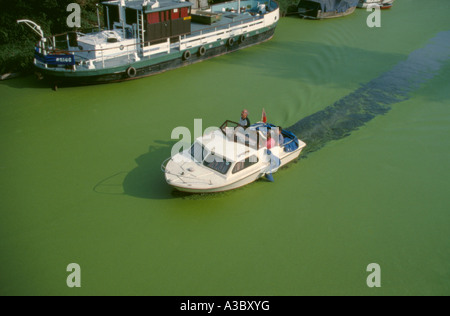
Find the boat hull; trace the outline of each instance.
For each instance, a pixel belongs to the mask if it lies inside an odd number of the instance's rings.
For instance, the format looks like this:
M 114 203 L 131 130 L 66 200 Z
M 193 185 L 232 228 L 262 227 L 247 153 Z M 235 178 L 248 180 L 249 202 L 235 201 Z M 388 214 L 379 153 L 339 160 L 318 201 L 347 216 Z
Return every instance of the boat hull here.
M 197 189 L 193 188 L 183 187 L 172 185 L 173 187 L 179 191 L 189 193 L 217 193 L 229 191 L 237 189 L 245 186 L 249 184 L 254 182 L 264 176 L 264 174 L 259 170 L 249 177 L 246 178 L 225 186 L 215 188 L 207 189 Z
M 307 19 L 312 19 L 316 20 L 327 19 L 342 17 L 350 15 L 354 13 L 356 9 L 356 7 L 352 7 L 350 8 L 344 12 L 324 12 L 320 11 L 315 15 L 310 15 L 299 12 L 299 16 L 302 18 Z
M 198 189 L 186 187 L 182 187 L 171 184 L 171 186 L 179 191 L 189 193 L 217 193 L 229 191 L 237 189 L 245 186 L 254 182 L 259 179 L 266 174 L 260 170 L 259 170 L 247 177 L 232 183 L 219 187 L 208 189 Z M 284 156 L 280 159 L 281 163 L 280 168 L 285 166 L 299 157 L 303 148 L 303 146 L 297 150 Z
M 60 86 L 72 86 L 102 84 L 132 80 L 147 77 L 189 65 L 246 48 L 270 40 L 274 35 L 276 23 L 265 30 L 259 31 L 252 35 L 247 36 L 245 41 L 241 42 L 239 37 L 235 37 L 234 44 L 230 46 L 225 40 L 221 41 L 218 46 L 208 48 L 202 57 L 199 53 L 200 46 L 189 49 L 192 55 L 188 60 L 184 60 L 182 52 L 177 52 L 169 55 L 159 62 L 151 61 L 151 64 L 143 65 L 139 62 L 133 63 L 118 69 L 114 69 L 107 71 L 90 72 L 85 74 L 82 72 L 57 72 L 49 69 L 45 69 L 38 67 L 38 72 L 44 80 L 48 81 L 54 88 Z M 135 75 L 131 77 L 127 70 L 132 66 L 135 70 Z

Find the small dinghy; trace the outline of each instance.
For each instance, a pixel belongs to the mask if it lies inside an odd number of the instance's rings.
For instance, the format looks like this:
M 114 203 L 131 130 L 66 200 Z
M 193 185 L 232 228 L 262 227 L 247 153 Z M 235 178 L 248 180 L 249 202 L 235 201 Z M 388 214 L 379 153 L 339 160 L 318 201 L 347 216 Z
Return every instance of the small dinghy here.
M 300 140 L 291 132 L 284 130 L 280 133 L 279 128 L 274 125 L 265 123 L 257 123 L 246 129 L 233 121 L 226 121 L 220 128 L 195 140 L 194 144 L 188 149 L 174 155 L 163 163 L 162 168 L 168 184 L 180 191 L 194 193 L 210 193 L 227 191 L 242 187 L 255 181 L 264 176 L 273 181 L 272 174 L 282 167 L 298 158 L 306 144 Z
M 341 17 L 353 14 L 358 4 L 358 0 L 300 0 L 298 7 L 298 13 L 301 18 L 310 19 L 319 19 L 317 20 L 325 19 Z
M 380 10 L 387 10 L 392 8 L 393 6 L 393 1 L 391 2 L 383 3 L 380 8 L 382 9 Z

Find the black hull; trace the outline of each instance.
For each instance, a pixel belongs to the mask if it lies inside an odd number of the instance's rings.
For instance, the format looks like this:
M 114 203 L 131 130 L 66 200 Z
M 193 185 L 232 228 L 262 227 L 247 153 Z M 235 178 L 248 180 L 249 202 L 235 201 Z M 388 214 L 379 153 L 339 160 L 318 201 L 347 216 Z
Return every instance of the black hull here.
M 136 68 L 136 74 L 132 77 L 129 76 L 126 71 L 95 76 L 65 77 L 54 76 L 51 71 L 45 71 L 39 68 L 38 72 L 42 75 L 43 79 L 49 82 L 54 89 L 65 86 L 71 86 L 92 85 L 119 82 L 143 78 L 161 73 L 178 68 L 186 66 L 229 53 L 255 45 L 269 40 L 273 37 L 275 30 L 275 26 L 264 32 L 247 38 L 244 42 L 240 42 L 239 38 L 235 38 L 234 44 L 230 47 L 225 41 L 224 45 L 208 49 L 204 55 L 196 54 L 192 53 L 191 57 L 187 60 L 183 60 L 181 57 L 156 64 L 140 68 Z

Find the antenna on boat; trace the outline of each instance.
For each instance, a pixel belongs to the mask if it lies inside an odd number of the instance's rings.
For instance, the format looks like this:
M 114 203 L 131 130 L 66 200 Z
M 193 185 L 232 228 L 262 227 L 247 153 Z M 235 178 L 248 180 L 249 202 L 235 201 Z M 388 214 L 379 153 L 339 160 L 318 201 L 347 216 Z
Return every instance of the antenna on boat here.
M 17 22 L 18 24 L 23 23 L 27 25 L 29 27 L 37 34 L 42 38 L 40 39 L 44 38 L 44 34 L 40 26 L 38 25 L 34 22 L 30 20 L 18 20 Z
M 125 36 L 125 32 L 126 16 L 125 11 L 126 7 L 125 0 L 119 0 L 119 10 L 120 22 L 122 23 L 123 33 L 124 38 Z
M 99 32 L 101 32 L 100 17 L 99 8 L 99 4 L 96 4 L 97 17 L 98 23 Z

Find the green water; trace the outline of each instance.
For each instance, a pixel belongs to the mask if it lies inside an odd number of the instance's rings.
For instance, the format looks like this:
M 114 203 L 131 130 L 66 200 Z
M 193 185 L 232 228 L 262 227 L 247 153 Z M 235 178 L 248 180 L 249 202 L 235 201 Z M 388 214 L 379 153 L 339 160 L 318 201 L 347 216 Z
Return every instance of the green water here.
M 193 129 L 194 118 L 204 118 L 204 128 L 220 124 L 226 119 L 237 119 L 243 107 L 250 109 L 252 121 L 257 121 L 264 106 L 270 121 L 287 127 L 323 111 L 387 73 L 429 44 L 432 39 L 450 29 L 450 2 L 444 1 L 397 0 L 393 9 L 382 14 L 382 29 L 369 29 L 365 22 L 368 13 L 360 10 L 346 18 L 321 22 L 287 18 L 281 20 L 273 40 L 239 52 L 142 80 L 101 86 L 69 88 L 52 91 L 30 77 L 0 83 L 0 294 L 50 295 L 137 294 L 160 295 L 450 295 L 449 193 L 450 147 L 450 60 L 439 63 L 436 70 L 423 75 L 428 78 L 399 102 L 392 102 L 383 115 L 377 115 L 338 137 L 315 139 L 321 144 L 304 159 L 275 174 L 275 184 L 260 181 L 237 191 L 211 196 L 186 196 L 174 193 L 166 184 L 159 168 L 175 141 L 170 139 L 172 129 L 180 125 Z M 68 289 L 66 266 L 73 261 L 81 266 L 82 285 L 81 289 Z M 368 288 L 366 266 L 377 262 L 381 267 L 382 288 Z

